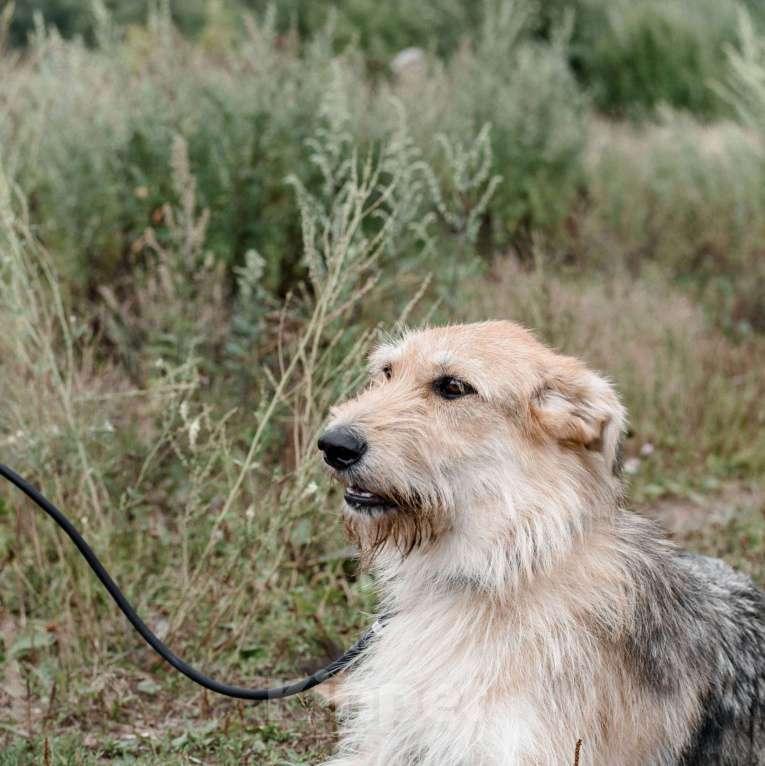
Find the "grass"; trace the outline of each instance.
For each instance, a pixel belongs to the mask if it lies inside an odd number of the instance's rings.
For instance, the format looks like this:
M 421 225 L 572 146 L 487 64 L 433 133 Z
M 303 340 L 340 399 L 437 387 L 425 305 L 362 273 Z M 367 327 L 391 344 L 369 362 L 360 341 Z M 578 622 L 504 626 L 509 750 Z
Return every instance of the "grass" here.
M 433 176 L 412 210 L 446 250 L 457 234 L 467 235 L 458 219 L 480 202 L 484 188 L 450 188 L 450 179 L 468 180 L 480 167 L 453 172 L 452 161 L 472 159 L 466 154 L 449 155 L 443 145 L 470 147 L 487 124 L 493 159 L 483 170 L 488 183 L 501 164 L 512 169 L 512 181 L 492 196 L 487 214 L 507 219 L 511 233 L 520 223 L 555 226 L 572 195 L 583 144 L 581 99 L 561 51 L 529 43 L 525 7 L 507 2 L 477 40 L 481 50 L 466 51 L 459 63 L 430 80 L 427 113 L 416 80 L 405 78 L 380 85 L 366 78 L 363 62 L 352 47 L 335 56 L 332 28 L 306 42 L 279 34 L 272 20 L 245 19 L 245 32 L 217 46 L 194 45 L 179 35 L 167 15 L 155 13 L 146 28 L 133 28 L 124 35 L 106 17 L 95 49 L 41 30 L 20 60 L 13 56 L 0 57 L 0 76 L 6 84 L 0 124 L 0 149 L 6 174 L 24 190 L 35 231 L 57 255 L 60 270 L 72 287 L 89 294 L 106 285 L 121 297 L 151 252 L 147 229 L 161 246 L 171 235 L 162 208 L 180 196 L 170 181 L 173 146 L 179 136 L 185 143 L 200 210 L 207 210 L 205 245 L 227 269 L 228 288 L 252 249 L 263 258 L 263 286 L 278 299 L 306 277 L 298 205 L 285 180 L 294 177 L 314 195 L 327 195 L 326 180 L 307 147 L 321 127 L 342 134 L 364 153 L 386 142 L 405 123 L 415 151 L 430 164 Z M 456 112 L 450 108 L 449 93 L 457 89 L 465 99 Z M 512 87 L 514 96 L 497 102 L 496 95 Z M 457 218 L 437 202 L 448 197 Z M 416 246 L 402 255 L 423 259 Z M 72 84 L 64 94 L 58 85 L 62 79 Z M 508 61 L 519 73 L 508 78 Z M 484 108 L 491 100 L 501 112 Z
M 717 115 L 725 112 L 725 105 L 715 90 L 714 83 L 724 78 L 727 70 L 726 47 L 737 44 L 737 17 L 740 7 L 733 3 L 699 0 L 689 13 L 689 6 L 681 1 L 657 2 L 646 0 L 638 3 L 583 3 L 585 11 L 577 51 L 579 64 L 592 86 L 594 97 L 602 111 L 640 115 L 663 104 L 704 116 Z
M 546 270 L 543 264 L 529 274 L 511 260 L 501 260 L 495 269 L 493 285 L 472 303 L 470 316 L 510 316 L 535 329 L 542 339 L 562 350 L 587 360 L 590 365 L 606 373 L 614 382 L 630 412 L 630 434 L 625 444 L 625 458 L 640 458 L 644 445 L 651 444 L 650 455 L 644 458 L 631 480 L 631 502 L 642 507 L 662 496 L 700 491 L 737 476 L 760 477 L 765 469 L 764 411 L 760 400 L 765 392 L 758 369 L 765 359 L 765 344 L 760 336 L 745 341 L 733 340 L 713 324 L 705 310 L 678 290 L 667 286 L 660 271 L 635 278 L 626 272 L 597 280 L 580 274 Z
M 281 20 L 207 23 L 192 40 L 180 36 L 165 12 L 126 30 L 105 14 L 89 45 L 42 31 L 24 51 L 0 56 L 0 398 L 0 455 L 70 513 L 148 622 L 184 657 L 219 678 L 258 686 L 310 672 L 357 638 L 375 611 L 374 583 L 357 570 L 341 528 L 337 494 L 320 469 L 314 444 L 330 405 L 362 384 L 365 352 L 380 334 L 410 324 L 508 317 L 534 328 L 541 338 L 612 376 L 632 415 L 626 450 L 630 506 L 660 518 L 683 545 L 726 558 L 765 584 L 762 477 L 765 473 L 765 313 L 761 246 L 765 217 L 761 128 L 763 45 L 756 24 L 742 21 L 715 94 L 728 106 L 714 123 L 667 109 L 636 125 L 597 113 L 575 66 L 577 29 L 519 2 L 489 4 L 471 43 L 427 44 L 424 65 L 395 76 L 369 66 L 369 51 L 396 44 L 370 26 L 360 45 L 314 29 L 286 35 Z M 333 746 L 334 714 L 316 695 L 255 707 L 214 698 L 167 672 L 126 627 L 69 545 L 16 492 L 2 486 L 0 503 L 0 764 L 317 764 Z M 367 17 L 361 1 L 346 8 L 346 20 Z

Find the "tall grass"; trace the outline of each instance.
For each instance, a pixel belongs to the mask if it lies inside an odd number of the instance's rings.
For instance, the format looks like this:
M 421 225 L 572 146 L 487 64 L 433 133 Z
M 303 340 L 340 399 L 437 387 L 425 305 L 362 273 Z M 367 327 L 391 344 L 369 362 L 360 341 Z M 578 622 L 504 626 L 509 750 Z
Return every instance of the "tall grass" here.
M 365 576 L 357 572 L 338 522 L 336 492 L 321 473 L 314 445 L 328 408 L 363 384 L 365 352 L 379 332 L 404 325 L 510 316 L 613 377 L 631 412 L 631 500 L 645 509 L 663 497 L 696 498 L 719 488 L 753 497 L 765 467 L 763 258 L 763 45 L 756 26 L 743 21 L 713 90 L 728 117 L 713 124 L 665 108 L 639 126 L 605 121 L 592 110 L 595 81 L 617 65 L 628 81 L 639 62 L 604 54 L 602 73 L 585 75 L 577 49 L 585 21 L 522 1 L 486 3 L 475 16 L 445 0 L 435 7 L 472 16 L 464 34 L 428 46 L 415 66 L 385 73 L 373 61 L 420 34 L 422 8 L 399 38 L 388 34 L 395 25 L 360 2 L 346 5 L 331 28 L 311 21 L 304 37 L 284 18 L 287 3 L 260 17 L 231 16 L 229 8 L 190 39 L 179 34 L 167 5 L 151 12 L 148 25 L 124 27 L 99 11 L 84 42 L 39 25 L 25 50 L 0 57 L 0 453 L 73 517 L 147 620 L 182 654 L 214 674 L 254 685 L 303 671 L 294 658 L 322 662 L 365 625 L 375 605 Z M 0 765 L 44 761 L 44 732 L 70 732 L 70 739 L 52 736 L 53 762 L 92 763 L 103 757 L 184 764 L 194 758 L 226 763 L 315 762 L 331 745 L 331 715 L 313 700 L 239 712 L 161 674 L 59 535 L 15 491 L 0 489 L 0 728 Z M 614 26 L 668 19 L 706 39 L 693 22 L 651 2 L 612 18 Z M 370 22 L 358 46 L 343 27 L 356 13 Z M 642 111 L 642 98 L 627 87 L 619 97 Z M 679 50 L 672 69 L 688 74 L 685 55 Z M 577 6 L 601 15 L 605 7 L 594 0 Z M 753 511 L 744 525 L 762 537 Z
M 422 105 L 434 88 L 440 88 L 436 105 L 423 126 L 430 133 L 435 127 L 464 136 L 485 123 L 490 124 L 494 162 L 493 171 L 503 179 L 487 212 L 484 234 L 492 239 L 486 245 L 505 246 L 512 242 L 524 244 L 530 230 L 553 230 L 561 224 L 570 210 L 582 182 L 583 161 L 588 129 L 586 105 L 567 63 L 566 29 L 555 29 L 553 43 L 545 45 L 528 38 L 534 21 L 533 6 L 522 3 L 496 3 L 489 6 L 483 25 L 471 44 L 454 59 L 442 78 L 434 77 L 411 87 L 407 97 Z
M 669 113 L 664 123 L 641 131 L 601 125 L 591 158 L 588 208 L 582 219 L 582 257 L 605 268 L 627 267 L 634 273 L 656 266 L 703 298 L 721 325 L 736 332 L 748 333 L 764 327 L 762 239 L 765 232 L 765 167 L 761 137 L 731 122 L 706 127 Z
M 420 204 L 440 187 L 433 170 L 419 154 L 403 123 L 377 150 L 362 154 L 352 143 L 338 89 L 329 88 L 322 108 L 323 121 L 307 144 L 307 156 L 322 181 L 313 192 L 297 176 L 288 179 L 298 200 L 307 283 L 271 313 L 256 316 L 262 334 L 249 350 L 252 412 L 230 408 L 233 397 L 223 390 L 243 374 L 238 368 L 228 374 L 209 357 L 240 332 L 245 296 L 258 297 L 262 260 L 253 252 L 239 274 L 241 292 L 233 314 L 225 302 L 225 271 L 214 265 L 206 248 L 207 213 L 196 205 L 197 187 L 183 138 L 173 141 L 171 178 L 180 202 L 161 209 L 167 232 L 161 242 L 150 230 L 143 235 L 148 254 L 129 305 L 120 306 L 113 290 L 102 289 L 112 322 L 139 335 L 132 362 L 103 352 L 103 329 L 85 321 L 62 288 L 51 255 L 33 234 L 24 198 L 6 180 L 2 188 L 0 314 L 4 327 L 0 357 L 0 438 L 9 461 L 73 516 L 140 611 L 180 650 L 216 673 L 247 675 L 254 684 L 283 671 L 282 658 L 320 652 L 327 641 L 346 642 L 346 609 L 364 607 L 370 596 L 347 591 L 344 552 L 331 487 L 320 477 L 315 441 L 329 406 L 359 385 L 375 324 L 354 321 L 373 290 L 386 291 L 380 261 L 432 247 Z M 48 699 L 48 718 L 75 706 L 84 719 L 104 704 L 120 715 L 126 655 L 148 672 L 152 658 L 134 654 L 136 644 L 68 545 L 17 496 L 2 488 L 1 518 L 0 553 L 7 562 L 0 579 L 6 609 L 4 651 L 7 673 L 27 699 Z M 472 157 L 491 159 L 484 133 L 475 147 L 443 146 L 455 163 L 449 187 L 476 194 L 477 216 L 490 197 L 489 178 L 469 174 Z M 440 195 L 439 213 L 455 220 L 471 211 Z M 256 625 L 270 626 L 260 645 L 251 647 Z M 419 296 L 413 292 L 397 319 L 403 323 Z M 223 386 L 209 379 L 215 374 L 227 375 Z M 360 613 L 349 622 L 358 628 L 365 620 Z
M 761 5 L 754 0 L 700 0 L 690 3 L 679 0 L 626 2 L 622 0 L 521 1 L 514 4 L 527 8 L 531 16 L 526 37 L 547 43 L 563 20 L 572 27 L 567 55 L 583 88 L 593 94 L 599 109 L 609 113 L 644 117 L 663 104 L 708 118 L 727 113 L 726 105 L 714 87 L 729 75 L 725 47 L 737 44 L 737 14 L 745 7 L 759 26 L 765 21 Z M 454 0 L 434 0 L 416 5 L 397 0 L 381 5 L 371 0 L 233 0 L 215 4 L 200 0 L 164 0 L 165 11 L 184 34 L 210 49 L 224 47 L 241 37 L 241 15 L 247 11 L 259 18 L 271 16 L 275 31 L 284 38 L 297 33 L 303 41 L 325 36 L 328 25 L 334 30 L 330 42 L 335 53 L 357 47 L 368 71 L 376 80 L 389 74 L 397 53 L 413 46 L 447 61 L 458 55 L 466 42 L 475 42 L 497 11 L 498 0 L 465 3 Z M 34 33 L 36 14 L 68 39 L 79 36 L 90 45 L 97 43 L 103 8 L 121 28 L 138 28 L 157 5 L 147 0 L 100 0 L 95 4 L 82 0 L 42 0 L 34 4 L 18 3 L 8 31 L 11 44 L 23 48 Z
M 625 457 L 637 458 L 642 467 L 633 481 L 631 499 L 644 504 L 664 494 L 683 494 L 712 488 L 729 477 L 757 478 L 765 473 L 765 383 L 758 370 L 765 360 L 765 345 L 761 337 L 733 341 L 716 326 L 702 306 L 668 284 L 661 270 L 646 268 L 638 279 L 619 268 L 598 279 L 553 269 L 540 252 L 536 271 L 527 273 L 511 261 L 500 261 L 495 268 L 495 283 L 473 299 L 470 317 L 509 316 L 536 330 L 542 340 L 581 358 L 612 378 L 630 413 L 630 434 L 625 444 Z M 644 444 L 652 445 L 650 456 L 643 460 L 640 452 Z
M 224 49 L 198 47 L 181 38 L 166 15 L 154 13 L 147 29 L 131 29 L 123 42 L 108 16 L 103 17 L 94 49 L 78 41 L 64 41 L 53 31 L 38 30 L 22 63 L 9 56 L 0 60 L 6 102 L 0 120 L 0 153 L 7 171 L 28 196 L 33 225 L 48 247 L 56 251 L 63 276 L 82 293 L 91 294 L 104 284 L 126 289 L 136 265 L 141 266 L 145 229 L 151 226 L 160 245 L 169 234 L 161 209 L 178 194 L 169 182 L 168 161 L 176 134 L 184 139 L 197 184 L 198 208 L 209 210 L 206 244 L 232 275 L 253 248 L 263 257 L 265 286 L 280 296 L 305 277 L 297 210 L 284 178 L 294 176 L 313 191 L 323 182 L 303 148 L 321 121 L 322 94 L 328 81 L 336 84 L 348 115 L 347 129 L 358 147 L 369 148 L 385 138 L 398 119 L 390 93 L 407 106 L 410 128 L 442 184 L 448 177 L 448 163 L 432 153 L 434 131 L 467 146 L 488 122 L 494 158 L 488 175 L 506 177 L 500 193 L 494 195 L 487 212 L 506 241 L 523 222 L 542 226 L 558 224 L 574 189 L 584 141 L 581 102 L 561 51 L 525 43 L 520 20 L 527 14 L 524 5 L 505 2 L 498 7 L 471 53 L 428 85 L 430 104 L 422 105 L 422 94 L 410 81 L 379 89 L 365 80 L 363 60 L 351 49 L 336 57 L 330 29 L 306 43 L 277 33 L 272 18 L 245 21 L 246 30 Z M 450 223 L 435 220 L 449 244 Z M 455 109 L 448 93 L 459 94 Z

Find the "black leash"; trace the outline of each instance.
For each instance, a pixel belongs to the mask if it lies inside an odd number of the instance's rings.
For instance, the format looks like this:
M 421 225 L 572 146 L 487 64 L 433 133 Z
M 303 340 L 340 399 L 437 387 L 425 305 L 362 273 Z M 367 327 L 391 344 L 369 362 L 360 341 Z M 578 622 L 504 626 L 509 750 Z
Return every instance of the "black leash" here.
M 366 647 L 381 625 L 384 618 L 378 619 L 359 641 L 333 662 L 304 679 L 280 687 L 253 689 L 228 685 L 207 677 L 174 654 L 148 627 L 137 614 L 85 540 L 62 512 L 21 477 L 5 465 L 0 464 L 0 474 L 23 492 L 55 521 L 66 533 L 78 549 L 125 616 L 150 647 L 172 666 L 196 683 L 218 694 L 241 699 L 260 701 L 285 698 L 308 690 L 320 684 L 346 668 Z

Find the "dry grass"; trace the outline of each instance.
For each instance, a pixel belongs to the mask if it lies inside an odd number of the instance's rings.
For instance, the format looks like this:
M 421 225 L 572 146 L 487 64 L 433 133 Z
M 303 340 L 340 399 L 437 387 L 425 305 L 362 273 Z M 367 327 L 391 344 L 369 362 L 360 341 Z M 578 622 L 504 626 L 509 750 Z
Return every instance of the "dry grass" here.
M 637 128 L 596 122 L 589 149 L 587 197 L 575 221 L 575 239 L 564 244 L 581 263 L 609 272 L 627 270 L 635 276 L 653 268 L 661 282 L 675 281 L 712 312 L 718 325 L 741 335 L 765 327 L 765 268 L 761 250 L 765 229 L 763 186 L 765 159 L 761 134 L 750 127 L 731 122 L 702 125 L 688 117 L 665 112 L 656 124 Z
M 715 326 L 701 306 L 663 280 L 657 271 L 635 278 L 626 273 L 600 278 L 547 271 L 541 262 L 535 271 L 527 272 L 509 258 L 495 266 L 493 285 L 470 307 L 470 316 L 507 316 L 534 328 L 542 339 L 568 353 L 581 357 L 613 379 L 630 412 L 631 434 L 626 444 L 626 456 L 641 460 L 639 472 L 633 476 L 633 498 L 640 503 L 662 495 L 704 489 L 729 478 L 762 476 L 765 469 L 765 382 L 759 372 L 765 365 L 765 344 L 760 336 L 734 340 Z M 645 444 L 651 455 L 640 457 Z

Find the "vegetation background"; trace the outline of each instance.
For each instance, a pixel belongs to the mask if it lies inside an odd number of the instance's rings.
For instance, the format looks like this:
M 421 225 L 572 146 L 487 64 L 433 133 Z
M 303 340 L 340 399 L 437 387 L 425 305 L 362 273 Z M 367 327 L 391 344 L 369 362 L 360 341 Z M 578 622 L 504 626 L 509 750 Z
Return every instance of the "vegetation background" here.
M 141 0 L 21 0 L 1 6 L 0 30 L 0 458 L 27 476 L 73 517 L 146 619 L 181 655 L 220 678 L 254 686 L 313 670 L 354 640 L 375 614 L 374 584 L 358 571 L 340 528 L 338 494 L 322 473 L 314 444 L 329 406 L 363 380 L 364 354 L 380 332 L 420 323 L 508 316 L 530 326 L 544 339 L 612 376 L 632 415 L 626 462 L 631 507 L 658 517 L 685 546 L 724 557 L 765 584 L 765 23 L 757 0 L 486 0 L 481 2 L 378 0 L 192 0 L 152 3 Z M 0 500 L 0 764 L 315 764 L 332 749 L 333 713 L 316 695 L 256 707 L 214 698 L 167 671 L 131 632 L 69 544 L 27 501 L 3 484 Z

